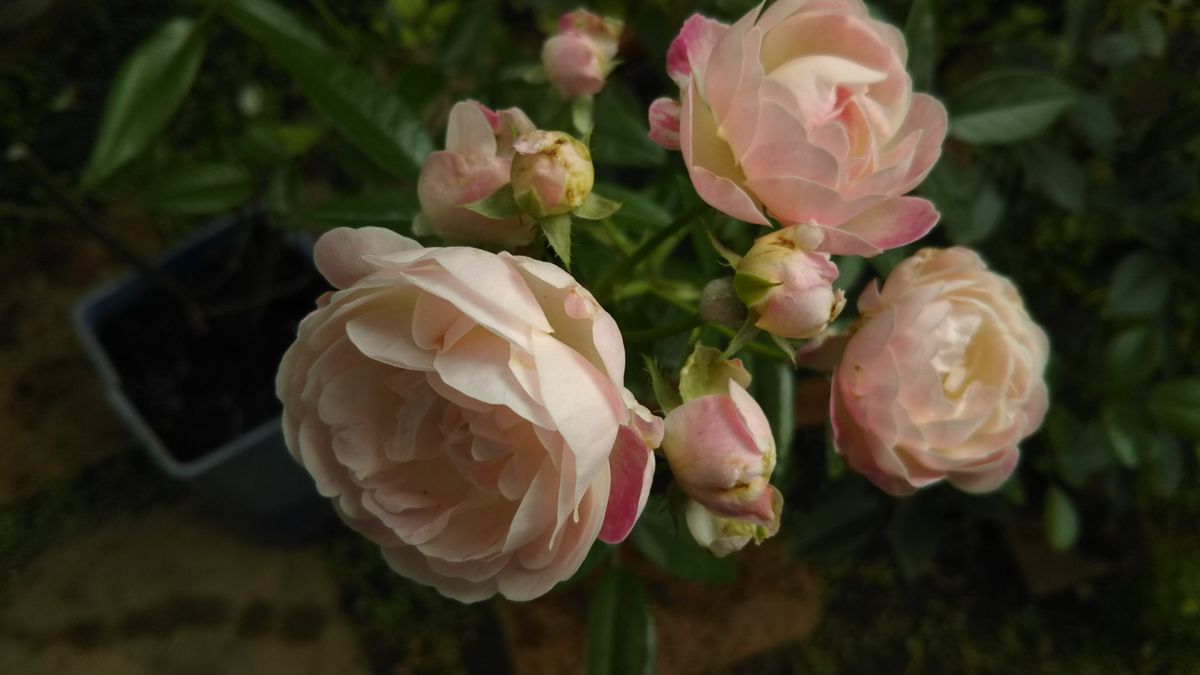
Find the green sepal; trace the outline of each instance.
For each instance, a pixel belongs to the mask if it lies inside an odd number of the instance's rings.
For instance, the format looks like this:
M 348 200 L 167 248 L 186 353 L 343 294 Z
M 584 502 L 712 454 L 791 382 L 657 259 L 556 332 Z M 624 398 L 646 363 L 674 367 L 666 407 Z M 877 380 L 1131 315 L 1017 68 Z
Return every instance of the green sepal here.
M 708 395 L 728 393 L 728 382 L 732 379 L 744 388 L 749 388 L 751 377 L 740 361 L 726 359 L 720 350 L 698 343 L 681 370 L 680 379 L 680 393 L 684 402 Z
M 482 200 L 462 206 L 469 210 L 494 220 L 505 220 L 517 217 L 522 213 L 514 197 L 511 184 L 506 184 Z
M 680 396 L 670 384 L 658 363 L 651 356 L 643 355 L 645 368 L 650 377 L 653 392 L 664 415 L 682 404 Z
M 602 220 L 613 215 L 622 207 L 622 203 L 599 195 L 594 192 L 590 192 L 582 203 L 571 212 L 575 216 L 589 220 Z
M 731 358 L 744 347 L 752 341 L 762 331 L 755 325 L 760 317 L 755 311 L 749 310 L 745 321 L 731 340 L 725 351 L 721 353 L 720 358 L 726 359 Z
M 718 240 L 711 230 L 705 227 L 705 231 L 711 244 L 716 252 L 732 267 L 736 268 L 742 259 L 741 255 L 737 254 Z
M 768 290 L 780 284 L 755 275 L 742 272 L 737 272 L 734 276 L 734 289 L 740 299 L 748 306 L 754 306 L 763 300 Z
M 551 247 L 562 261 L 569 271 L 571 260 L 571 234 L 572 220 L 569 214 L 544 217 L 537 222 Z

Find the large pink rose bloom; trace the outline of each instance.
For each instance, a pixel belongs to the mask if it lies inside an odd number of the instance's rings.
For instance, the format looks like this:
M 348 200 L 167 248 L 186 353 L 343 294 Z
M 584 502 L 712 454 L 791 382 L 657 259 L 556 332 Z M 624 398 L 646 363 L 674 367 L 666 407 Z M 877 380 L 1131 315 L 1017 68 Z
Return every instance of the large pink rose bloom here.
M 421 248 L 416 242 L 380 228 L 337 229 L 322 236 L 314 252 L 319 269 L 336 288 L 301 324 L 297 340 L 284 357 L 277 378 L 287 445 L 349 524 L 379 544 L 387 561 L 397 572 L 461 601 L 476 601 L 498 593 L 518 601 L 537 597 L 571 575 L 596 539 L 618 541 L 626 535 L 644 506 L 653 468 L 652 446 L 661 441 L 662 423 L 628 396 L 622 385 L 625 355 L 617 325 L 585 289 L 558 267 L 532 259 L 465 248 Z
M 651 138 L 670 149 L 681 149 L 694 186 L 703 200 L 726 214 L 751 223 L 768 224 L 768 214 L 786 224 L 814 223 L 825 231 L 818 251 L 835 254 L 872 255 L 919 239 L 937 223 L 938 213 L 925 199 L 901 196 L 919 185 L 939 157 L 948 119 L 943 105 L 928 95 L 914 94 L 905 66 L 907 54 L 902 34 L 893 26 L 871 19 L 862 0 L 779 0 L 763 11 L 755 9 L 731 26 L 693 14 L 667 52 L 668 73 L 681 86 L 681 102 L 659 98 L 650 108 Z
M 873 284 L 858 299 L 863 324 L 849 340 L 833 378 L 830 409 L 835 445 L 849 465 L 889 493 L 903 495 L 944 479 L 962 490 L 978 493 L 995 489 L 1012 473 L 1019 459 L 1018 443 L 1039 428 L 1049 404 L 1043 374 L 1048 355 L 1047 335 L 1031 320 L 1012 282 L 988 270 L 976 253 L 957 247 L 948 249 L 924 249 L 895 268 L 881 289 Z
M 423 164 L 417 186 L 422 215 L 413 226 L 419 234 L 432 233 L 449 242 L 500 247 L 511 247 L 530 243 L 534 237 L 533 221 L 521 216 L 498 220 L 471 211 L 465 206 L 482 200 L 509 183 L 514 141 L 518 136 L 535 130 L 534 125 L 521 110 L 512 108 L 495 112 L 474 100 L 457 102 L 450 112 L 444 150 L 431 153 Z

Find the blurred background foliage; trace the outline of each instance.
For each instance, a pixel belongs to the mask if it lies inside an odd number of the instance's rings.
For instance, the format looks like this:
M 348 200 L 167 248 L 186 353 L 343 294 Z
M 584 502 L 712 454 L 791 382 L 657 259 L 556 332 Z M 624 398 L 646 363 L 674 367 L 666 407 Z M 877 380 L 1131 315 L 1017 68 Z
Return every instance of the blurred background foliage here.
M 915 86 L 946 101 L 952 123 L 942 159 L 919 191 L 943 213 L 940 227 L 919 244 L 868 260 L 843 258 L 839 283 L 851 296 L 921 245 L 970 245 L 1017 283 L 1032 313 L 1051 335 L 1051 412 L 1041 432 L 1024 443 L 1021 469 L 997 494 L 975 498 L 939 486 L 907 500 L 890 500 L 850 473 L 794 403 L 798 385 L 765 340 L 747 352 L 756 390 L 784 445 L 794 440 L 777 473 L 789 501 L 782 532 L 798 559 L 834 561 L 835 605 L 916 578 L 903 602 L 933 606 L 970 585 L 1023 572 L 1027 588 L 1087 587 L 1090 568 L 1123 571 L 1105 587 L 1126 592 L 1149 617 L 1111 649 L 1141 649 L 1149 635 L 1200 638 L 1200 552 L 1196 548 L 1200 410 L 1200 7 L 1190 0 L 1083 0 L 995 3 L 978 0 L 876 0 L 871 11 L 905 30 Z M 415 181 L 423 156 L 440 145 L 446 115 L 453 102 L 470 96 L 494 108 L 519 106 L 542 128 L 571 129 L 570 104 L 549 93 L 538 68 L 539 47 L 560 14 L 579 3 L 551 1 L 393 0 L 357 3 L 234 0 L 35 3 L 18 0 L 13 7 L 47 4 L 57 20 L 23 23 L 19 11 L 5 9 L 0 61 L 0 127 L 9 160 L 0 166 L 0 246 L 13 246 L 63 223 L 59 202 L 27 169 L 27 154 L 44 164 L 82 204 L 118 206 L 150 215 L 169 239 L 231 209 L 260 208 L 281 228 L 375 224 L 407 232 L 416 210 Z M 620 65 L 596 101 L 593 147 L 599 191 L 626 204 L 613 218 L 576 231 L 573 272 L 589 286 L 601 277 L 615 250 L 626 252 L 698 203 L 677 155 L 664 152 L 646 137 L 646 106 L 674 89 L 665 74 L 664 53 L 685 17 L 695 10 L 730 21 L 754 5 L 744 0 L 597 0 L 590 8 L 626 19 Z M 642 266 L 636 280 L 615 287 L 611 309 L 627 331 L 687 318 L 705 281 L 723 273 L 698 225 Z M 632 540 L 645 555 L 693 579 L 727 580 L 732 567 L 704 558 L 654 506 Z M 640 396 L 651 391 L 637 367 L 645 355 L 676 372 L 688 347 L 683 338 L 631 346 L 629 380 Z M 792 663 L 806 672 L 871 672 L 870 657 L 834 646 Z M 1025 637 L 1055 624 L 1015 613 L 1015 624 L 991 625 L 1001 636 L 993 653 L 1021 655 Z M 1026 564 L 1046 548 L 1079 557 L 1059 587 Z M 711 217 L 704 224 L 742 251 L 754 235 L 746 226 Z M 874 620 L 878 639 L 913 647 L 884 611 Z M 1002 605 L 1012 584 L 1003 581 L 972 602 Z M 1077 594 L 1070 600 L 1115 616 L 1128 612 Z M 964 628 L 909 624 L 907 630 L 958 635 Z M 703 340 L 714 345 L 729 337 L 706 327 Z M 845 615 L 830 625 L 862 633 Z M 1170 658 L 1150 654 L 1129 669 Z

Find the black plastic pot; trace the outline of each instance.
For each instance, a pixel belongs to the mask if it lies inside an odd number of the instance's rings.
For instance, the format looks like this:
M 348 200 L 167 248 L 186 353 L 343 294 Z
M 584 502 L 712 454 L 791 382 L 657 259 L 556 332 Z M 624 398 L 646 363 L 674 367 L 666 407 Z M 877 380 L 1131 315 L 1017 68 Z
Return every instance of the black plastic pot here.
M 311 265 L 311 239 L 294 233 L 281 233 L 243 219 L 217 222 L 160 257 L 159 267 L 193 291 L 210 283 L 214 266 L 240 260 L 262 282 L 239 291 L 254 296 L 243 302 L 224 294 L 219 303 L 244 308 L 259 324 L 226 312 L 223 338 L 212 336 L 221 346 L 212 346 L 206 339 L 180 338 L 178 343 L 252 355 L 255 367 L 247 382 L 227 383 L 199 381 L 215 370 L 176 347 L 161 364 L 151 361 L 160 342 L 174 344 L 173 336 L 156 332 L 172 330 L 154 325 L 159 316 L 179 307 L 146 279 L 130 275 L 91 291 L 77 303 L 74 313 L 75 330 L 104 381 L 111 404 L 154 461 L 169 476 L 189 485 L 209 513 L 238 533 L 261 543 L 296 544 L 324 530 L 333 519 L 329 502 L 317 494 L 311 479 L 289 454 L 283 442 L 277 401 L 265 399 L 273 388 L 273 371 L 297 325 L 313 304 L 322 284 Z M 203 396 L 233 397 L 257 391 L 255 402 L 225 401 L 226 417 L 240 417 L 247 410 L 246 419 L 188 420 L 197 429 L 193 434 L 161 421 L 160 398 L 185 411 L 214 408 Z M 282 258 L 292 271 L 300 270 L 281 309 L 279 295 L 268 286 L 275 281 L 252 270 L 261 251 L 248 241 L 252 233 L 258 240 L 268 236 L 276 261 Z M 184 448 L 179 439 L 203 438 L 201 446 Z M 258 345 L 265 335 L 274 336 L 269 346 Z M 129 368 L 131 350 L 138 368 Z M 147 345 L 127 344 L 145 337 Z M 237 277 L 221 282 L 236 287 Z M 181 391 L 171 391 L 173 381 Z

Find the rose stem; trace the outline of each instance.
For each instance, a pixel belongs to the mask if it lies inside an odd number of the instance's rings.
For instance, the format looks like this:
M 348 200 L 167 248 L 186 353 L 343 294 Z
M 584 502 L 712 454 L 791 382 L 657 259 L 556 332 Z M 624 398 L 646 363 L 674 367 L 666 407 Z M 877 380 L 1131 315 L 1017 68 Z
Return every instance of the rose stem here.
M 629 274 L 634 267 L 672 236 L 688 225 L 709 208 L 706 204 L 702 204 L 689 210 L 678 217 L 672 222 L 659 230 L 641 244 L 630 254 L 608 270 L 598 281 L 595 288 L 595 294 L 603 300 L 610 300 L 610 294 L 614 285 Z

